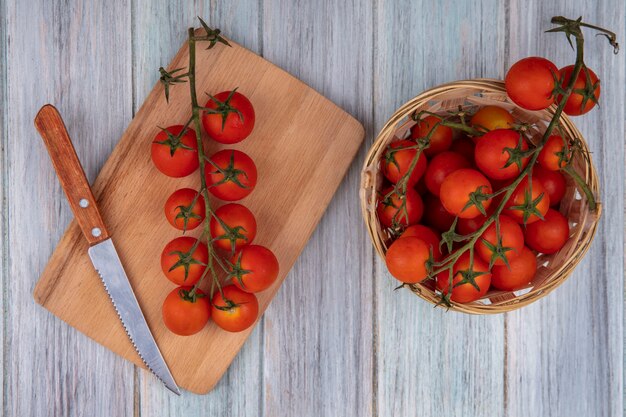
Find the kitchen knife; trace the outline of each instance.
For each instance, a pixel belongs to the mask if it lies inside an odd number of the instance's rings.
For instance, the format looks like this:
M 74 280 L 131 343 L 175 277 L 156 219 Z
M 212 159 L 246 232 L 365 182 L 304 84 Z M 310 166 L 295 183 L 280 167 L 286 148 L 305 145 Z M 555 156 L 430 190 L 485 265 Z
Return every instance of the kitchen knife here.
M 58 111 L 54 106 L 47 104 L 41 108 L 35 119 L 35 124 L 47 148 L 60 181 L 76 219 L 89 245 L 88 254 L 106 289 L 125 329 L 133 345 L 148 368 L 175 394 L 180 395 L 180 391 L 170 372 L 154 339 L 139 305 L 115 248 L 100 214 L 95 200 L 64 123 Z

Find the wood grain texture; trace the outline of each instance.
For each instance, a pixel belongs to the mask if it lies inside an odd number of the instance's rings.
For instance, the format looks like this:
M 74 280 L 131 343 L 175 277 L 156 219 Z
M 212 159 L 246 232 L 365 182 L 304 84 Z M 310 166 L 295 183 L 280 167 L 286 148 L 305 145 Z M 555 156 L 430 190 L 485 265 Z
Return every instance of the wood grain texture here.
M 506 318 L 507 374 L 505 388 L 507 393 L 506 412 L 509 416 L 529 415 L 556 416 L 578 415 L 623 416 L 623 309 L 616 306 L 623 306 L 623 230 L 615 226 L 624 224 L 622 204 L 624 188 L 624 92 L 626 88 L 623 56 L 615 56 L 606 41 L 587 30 L 585 46 L 585 62 L 591 68 L 596 69 L 602 81 L 601 108 L 574 120 L 589 145 L 600 178 L 604 211 L 596 237 L 587 255 L 566 283 L 552 294 L 525 309 L 508 314 Z M 512 1 L 509 12 L 511 24 L 508 65 L 529 54 L 548 57 L 560 67 L 573 62 L 575 57 L 562 34 L 546 34 L 540 37 L 522 36 L 523 32 L 538 33 L 550 27 L 549 17 L 558 14 L 575 17 L 582 15 L 585 20 L 614 30 L 625 42 L 624 2 L 599 1 L 592 6 L 583 0 L 577 0 L 564 4 L 536 1 Z
M 387 272 L 384 262 L 376 257 L 377 335 L 378 344 L 377 363 L 378 374 L 377 389 L 379 416 L 403 415 L 490 416 L 501 415 L 504 405 L 503 383 L 505 371 L 503 316 L 470 316 L 434 308 L 408 291 L 393 291 L 398 282 Z M 501 77 L 504 70 L 502 55 L 494 55 L 493 51 L 503 50 L 506 31 L 504 9 L 500 1 L 484 1 L 478 5 L 471 2 L 447 3 L 413 2 L 410 7 L 397 7 L 396 3 L 383 1 L 379 5 L 376 28 L 378 51 L 375 61 L 375 123 L 378 131 L 397 107 L 418 93 L 439 84 L 460 79 L 484 77 Z
M 362 148 L 313 237 L 265 317 L 264 348 L 264 416 L 368 416 L 375 413 L 373 397 L 372 280 L 372 249 L 367 240 L 359 213 L 358 191 L 359 169 L 366 148 Z M 372 1 L 313 2 L 307 1 L 272 0 L 264 2 L 263 27 L 264 56 L 298 77 L 331 99 L 363 122 L 368 132 L 368 138 L 372 138 L 372 61 L 373 35 L 369 27 L 372 21 Z
M 131 1 L 116 0 L 99 5 L 81 2 L 0 0 L 0 110 L 2 226 L 3 345 L 3 415 L 171 415 L 258 416 L 279 411 L 281 416 L 355 415 L 362 416 L 416 415 L 565 416 L 623 416 L 623 236 L 619 231 L 624 223 L 624 50 L 615 58 L 602 39 L 587 35 L 587 61 L 603 78 L 602 108 L 575 120 L 594 150 L 593 159 L 602 177 L 604 214 L 593 248 L 568 282 L 544 300 L 518 312 L 488 320 L 441 313 L 407 292 L 393 293 L 393 280 L 375 259 L 359 216 L 356 192 L 359 155 L 308 245 L 268 311 L 216 389 L 204 397 L 186 393 L 180 399 L 171 395 L 147 372 L 134 368 L 34 305 L 30 298 L 31 288 L 72 215 L 31 122 L 38 108 L 46 101 L 60 102 L 63 114 L 74 113 L 69 128 L 89 178 L 93 179 L 158 76 L 155 69 L 171 60 L 198 14 L 224 30 L 232 39 L 278 63 L 358 117 L 366 126 L 368 143 L 397 105 L 425 89 L 442 82 L 479 75 L 502 77 L 507 66 L 524 55 L 544 55 L 564 65 L 572 57 L 561 36 L 542 34 L 553 14 L 583 17 L 616 30 L 622 46 L 626 44 L 624 3 L 620 0 L 539 2 L 514 0 L 435 3 L 379 0 L 365 2 L 320 0 L 311 3 L 262 0 Z M 362 351 L 371 337 L 373 349 Z M 91 102 L 98 106 L 98 112 L 88 111 Z M 4 66 L 9 83 L 2 84 Z M 370 324 L 377 332 L 365 333 Z M 340 291 L 351 289 L 347 299 Z
M 85 239 L 92 245 L 102 242 L 110 237 L 99 211 L 95 199 L 61 115 L 54 106 L 47 104 L 40 109 L 35 118 L 35 125 L 48 151 L 50 158 L 73 213 L 74 217 L 80 228 Z
M 255 129 L 243 145 L 221 145 L 206 138 L 205 148 L 208 155 L 224 149 L 237 148 L 246 152 L 255 162 L 260 177 L 254 192 L 240 201 L 253 212 L 259 226 L 254 242 L 272 249 L 280 265 L 279 277 L 270 288 L 257 294 L 260 315 L 266 309 L 318 223 L 362 142 L 364 133 L 361 124 L 334 104 L 290 75 L 246 49 L 232 42 L 232 47 L 221 46 L 210 51 L 200 48 L 196 58 L 196 91 L 217 92 L 233 88 L 232 82 L 254 103 L 256 116 Z M 189 88 L 171 88 L 166 102 L 163 85 L 158 82 L 126 130 L 94 184 L 94 194 L 145 317 L 174 378 L 180 387 L 198 393 L 206 393 L 215 386 L 253 329 L 236 333 L 225 332 L 211 321 L 201 333 L 185 338 L 173 334 L 164 326 L 161 310 L 164 298 L 176 288 L 163 277 L 158 260 L 165 244 L 181 234 L 163 219 L 163 203 L 176 189 L 199 187 L 199 174 L 173 179 L 158 173 L 147 152 L 160 126 L 184 124 L 190 116 Z M 86 242 L 74 222 L 61 240 L 34 291 L 36 300 L 64 321 L 138 365 L 144 366 L 130 342 L 86 253 Z M 186 42 L 169 65 L 169 69 L 185 67 L 189 60 Z M 210 292 L 210 280 L 205 280 L 201 288 Z M 224 203 L 212 198 L 211 204 L 216 208 Z M 199 237 L 201 230 L 194 230 L 187 235 Z M 309 157 L 302 160 L 303 148 Z
M 3 314 L 5 326 L 3 334 L 4 401 L 3 414 L 19 416 L 96 416 L 129 415 L 133 410 L 133 366 L 64 324 L 36 304 L 30 295 L 37 279 L 72 216 L 45 149 L 32 123 L 39 108 L 46 102 L 55 102 L 63 113 L 72 115 L 67 128 L 78 133 L 74 143 L 88 178 L 93 179 L 114 147 L 109 136 L 118 137 L 131 117 L 131 72 L 128 63 L 132 54 L 128 40 L 131 35 L 128 3 L 120 2 L 114 10 L 104 3 L 79 1 L 27 3 L 9 0 L 1 19 L 6 19 L 7 101 L 0 106 L 7 109 L 7 134 L 2 151 L 8 164 L 8 175 L 3 178 L 7 219 L 6 254 L 3 265 L 7 272 L 2 284 L 5 303 Z M 114 112 L 103 112 L 103 108 L 113 108 Z

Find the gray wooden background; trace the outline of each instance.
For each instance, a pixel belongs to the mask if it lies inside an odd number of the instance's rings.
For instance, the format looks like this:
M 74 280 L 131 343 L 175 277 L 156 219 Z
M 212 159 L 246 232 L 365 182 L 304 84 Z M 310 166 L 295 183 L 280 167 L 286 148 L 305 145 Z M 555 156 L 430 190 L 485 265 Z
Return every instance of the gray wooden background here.
M 573 54 L 562 35 L 543 34 L 552 15 L 579 16 L 614 30 L 626 47 L 624 0 L 576 1 L 505 0 L 457 1 L 326 0 L 172 1 L 0 0 L 0 90 L 2 285 L 2 411 L 8 416 L 340 416 L 623 416 L 624 216 L 625 50 L 616 57 L 603 39 L 587 36 L 586 61 L 602 79 L 601 109 L 576 120 L 590 145 L 603 187 L 604 214 L 592 249 L 571 278 L 553 294 L 519 312 L 489 317 L 471 317 L 436 309 L 405 291 L 393 292 L 395 284 L 372 249 L 362 223 L 358 201 L 359 169 L 368 146 L 394 108 L 423 90 L 448 81 L 476 77 L 502 77 L 510 64 L 527 55 L 543 55 L 562 65 L 573 62 Z M 56 104 L 64 115 L 87 174 L 92 181 L 157 78 L 157 67 L 168 63 L 185 38 L 186 30 L 198 14 L 229 36 L 300 78 L 364 122 L 368 138 L 318 228 L 275 300 L 217 388 L 208 395 L 171 396 L 154 377 L 115 356 L 35 305 L 30 293 L 48 258 L 72 216 L 32 122 L 38 108 L 47 101 Z

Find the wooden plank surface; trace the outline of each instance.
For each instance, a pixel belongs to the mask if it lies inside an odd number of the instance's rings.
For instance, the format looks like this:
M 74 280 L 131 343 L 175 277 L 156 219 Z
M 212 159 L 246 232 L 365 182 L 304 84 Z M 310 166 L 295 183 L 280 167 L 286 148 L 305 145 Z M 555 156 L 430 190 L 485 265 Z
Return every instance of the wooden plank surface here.
M 3 410 L 5 415 L 268 415 L 282 405 L 281 415 L 417 415 L 570 416 L 618 416 L 623 414 L 623 215 L 625 51 L 615 58 L 599 37 L 588 36 L 587 61 L 600 71 L 603 84 L 602 109 L 575 120 L 590 143 L 603 186 L 604 211 L 601 227 L 590 252 L 569 281 L 541 302 L 513 314 L 489 319 L 437 313 L 410 293 L 391 293 L 393 282 L 375 259 L 362 227 L 356 193 L 358 169 L 353 166 L 299 262 L 259 326 L 218 387 L 208 396 L 172 397 L 147 373 L 139 369 L 133 379 L 133 368 L 36 307 L 29 296 L 35 281 L 71 216 L 31 122 L 38 106 L 48 99 L 62 103 L 62 111 L 79 114 L 71 127 L 80 133 L 79 156 L 88 163 L 87 174 L 93 180 L 119 136 L 156 79 L 155 69 L 173 57 L 196 13 L 222 28 L 236 41 L 264 54 L 357 116 L 366 126 L 369 141 L 396 106 L 427 87 L 468 76 L 502 76 L 507 65 L 528 54 L 544 54 L 563 65 L 570 52 L 557 35 L 542 35 L 551 14 L 582 15 L 615 30 L 626 46 L 624 3 L 619 0 L 538 2 L 504 1 L 448 2 L 441 6 L 409 1 L 338 2 L 323 0 L 311 4 L 269 0 L 152 2 L 150 9 L 142 2 L 111 1 L 100 7 L 77 2 L 0 0 L 0 67 L 1 119 L 4 112 L 2 143 L 3 231 L 2 278 L 4 306 L 3 357 Z M 322 285 L 326 273 L 347 284 Z M 307 307 L 293 317 L 287 303 Z M 98 112 L 84 110 L 92 98 L 98 103 Z M 350 288 L 350 297 L 327 293 Z M 7 67 L 8 86 L 2 83 L 2 66 Z M 280 344 L 270 346 L 270 334 L 279 336 Z M 87 45 L 100 47 L 98 54 L 87 53 Z M 365 330 L 369 323 L 377 330 L 369 336 Z M 27 218 L 20 213 L 37 206 Z M 350 313 L 350 321 L 341 321 L 342 314 Z M 347 340 L 359 347 L 350 352 Z M 85 91 L 85 81 L 96 87 Z M 114 73 L 115 83 L 105 82 Z M 373 349 L 366 348 L 370 336 Z
M 3 298 L 6 303 L 3 313 L 5 326 L 3 333 L 4 415 L 29 416 L 72 415 L 106 416 L 131 414 L 134 407 L 133 366 L 70 328 L 37 305 L 31 295 L 35 281 L 72 217 L 44 147 L 34 128 L 33 119 L 42 103 L 55 102 L 63 113 L 74 115 L 67 122 L 70 131 L 80 132 L 74 143 L 89 179 L 93 180 L 113 148 L 112 137 L 119 137 L 131 117 L 131 87 L 130 8 L 128 3 L 119 3 L 116 11 L 100 2 L 41 2 L 36 5 L 10 1 L 5 15 L 7 36 L 8 97 L 1 107 L 8 106 L 7 135 L 3 148 L 9 174 L 3 180 L 8 216 L 6 241 L 7 249 L 3 264 L 7 271 L 3 284 Z

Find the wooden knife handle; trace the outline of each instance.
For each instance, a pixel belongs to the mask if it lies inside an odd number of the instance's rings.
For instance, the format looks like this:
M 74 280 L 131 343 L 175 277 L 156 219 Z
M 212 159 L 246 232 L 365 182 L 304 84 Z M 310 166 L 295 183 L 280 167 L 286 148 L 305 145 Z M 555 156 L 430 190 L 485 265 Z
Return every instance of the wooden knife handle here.
M 109 235 L 98 209 L 95 199 L 61 116 L 54 106 L 47 104 L 41 108 L 35 118 L 35 125 L 44 141 L 61 184 L 77 221 L 84 235 L 90 244 L 93 245 L 107 239 Z

